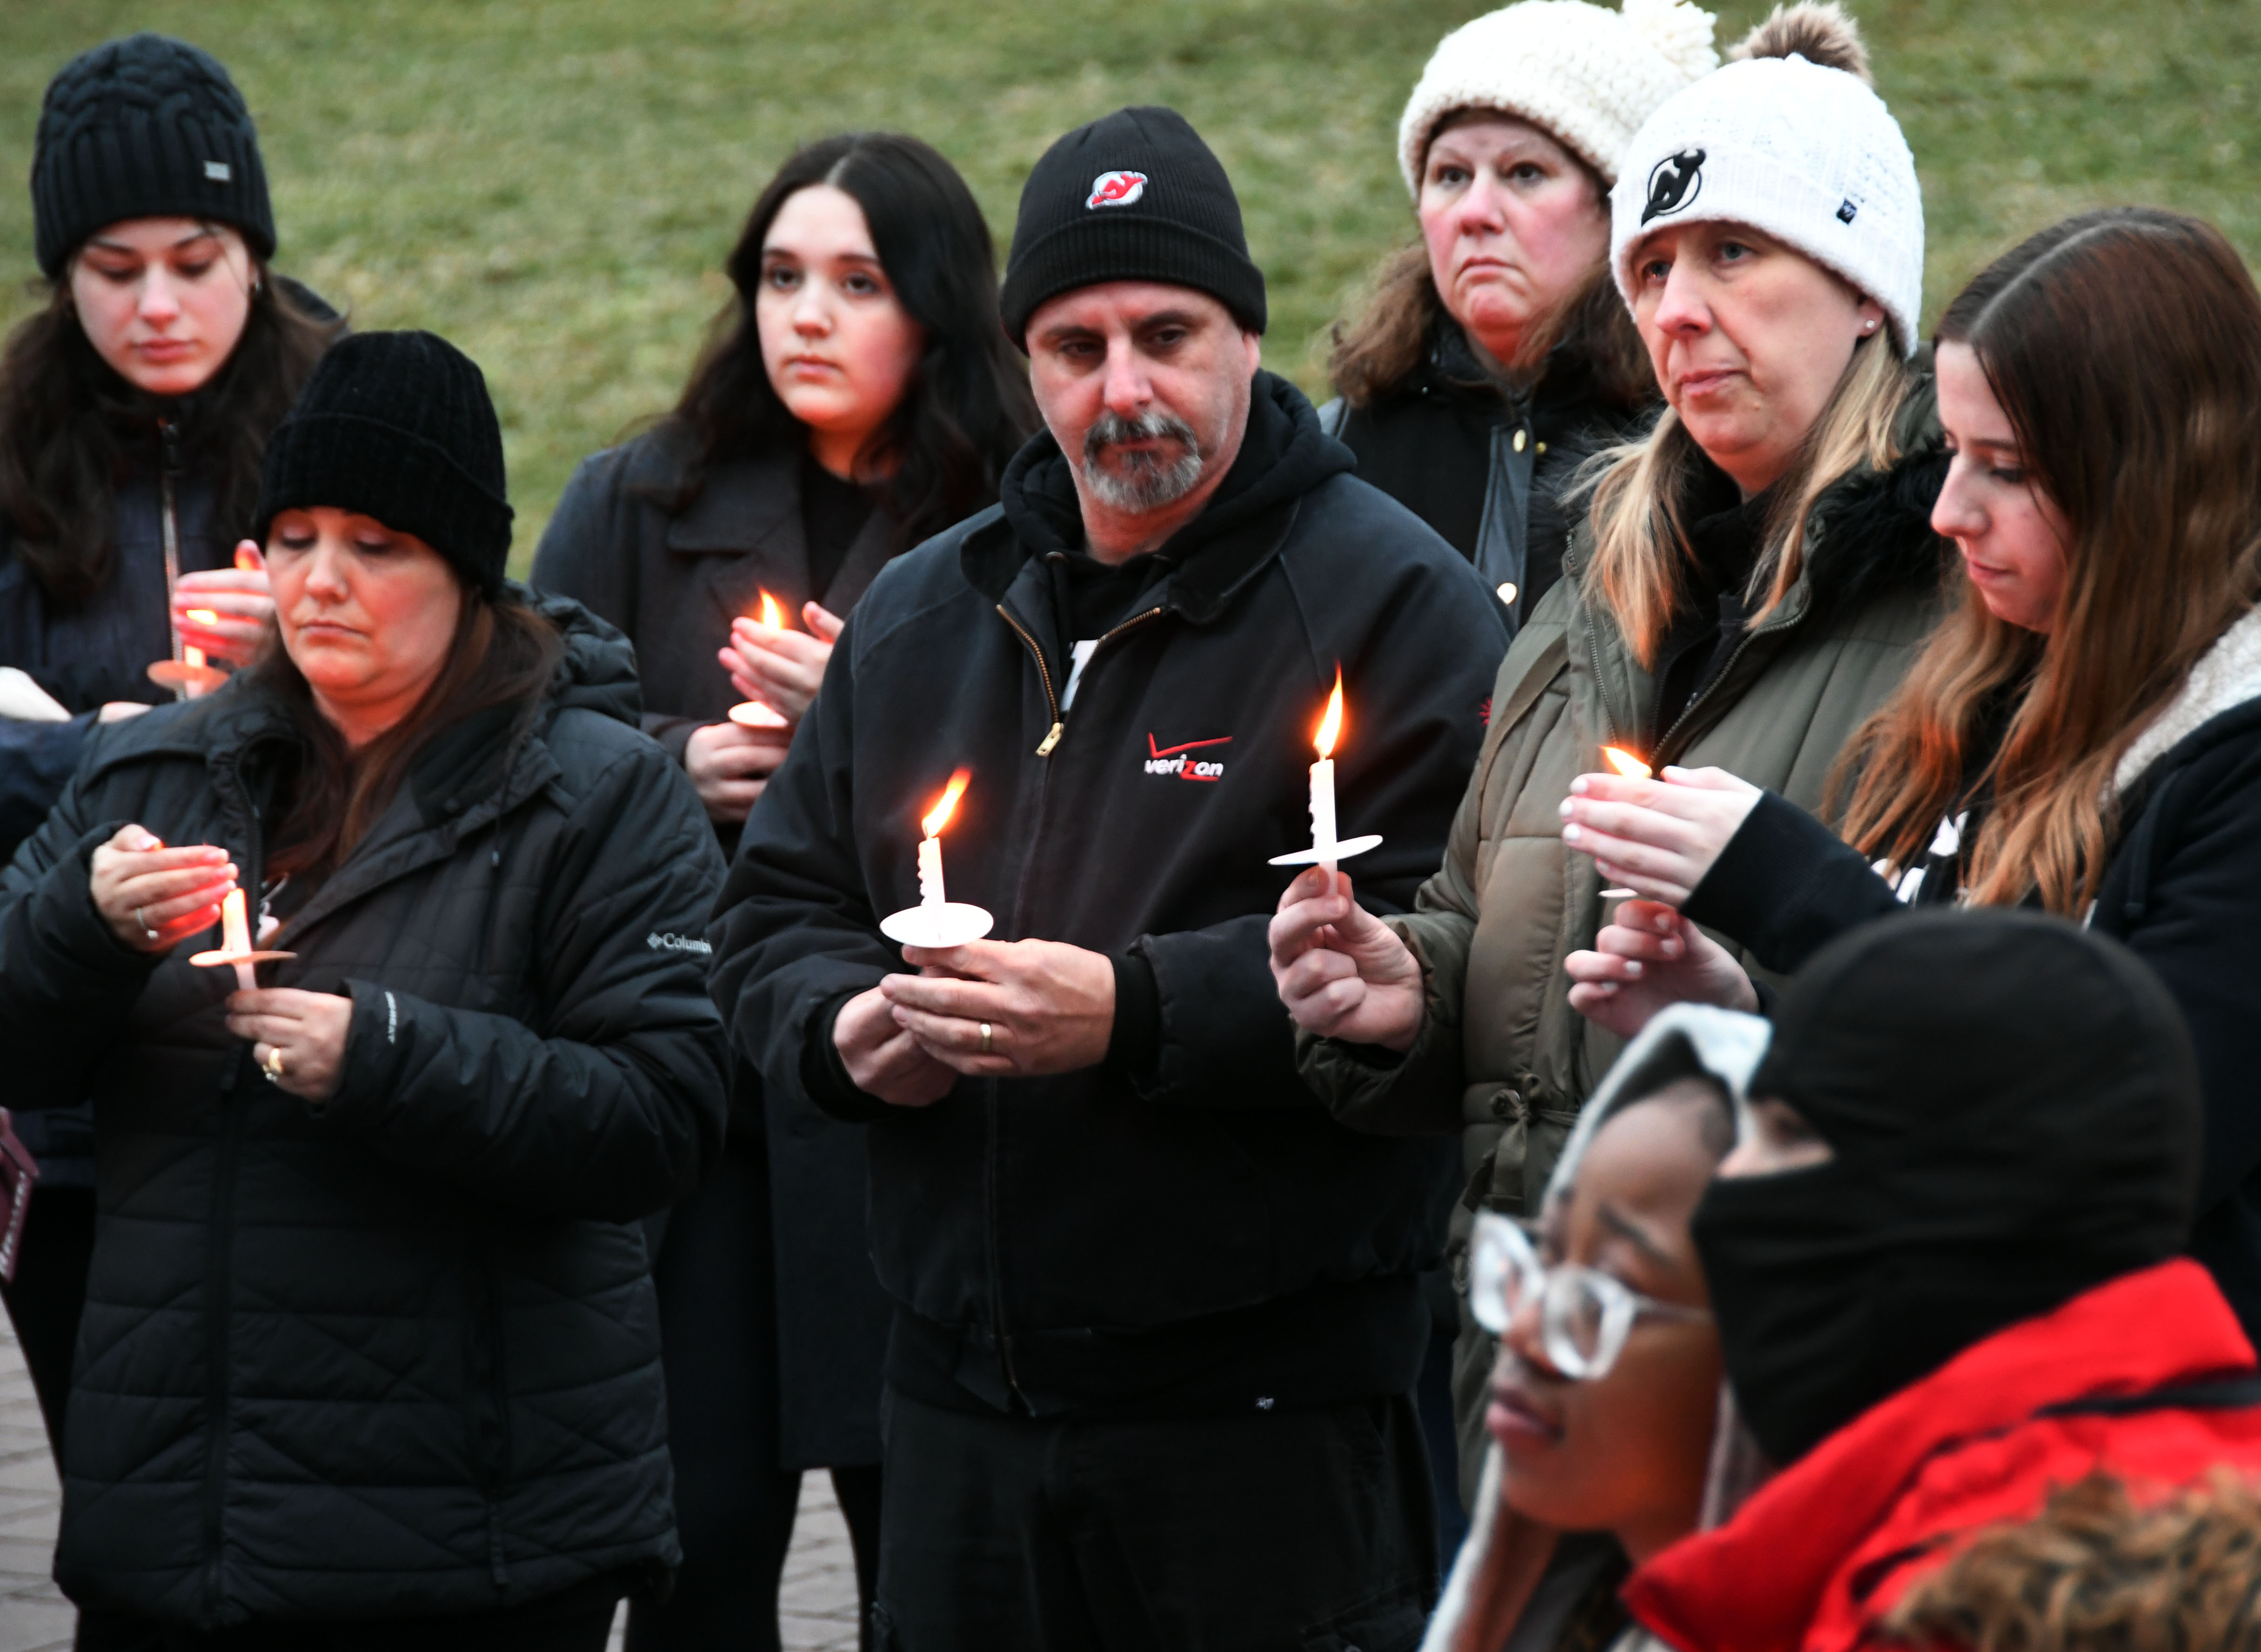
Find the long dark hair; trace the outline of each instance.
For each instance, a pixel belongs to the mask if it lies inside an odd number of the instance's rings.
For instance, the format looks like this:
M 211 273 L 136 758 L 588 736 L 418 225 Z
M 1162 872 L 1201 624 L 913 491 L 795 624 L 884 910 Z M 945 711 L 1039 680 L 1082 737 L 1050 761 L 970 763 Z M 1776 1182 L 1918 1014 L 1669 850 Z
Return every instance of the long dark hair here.
M 767 231 L 786 199 L 801 189 L 825 183 L 846 192 L 862 207 L 878 258 L 904 310 L 921 327 L 926 344 L 901 404 L 876 433 L 865 458 L 891 470 L 885 490 L 907 545 L 929 536 L 994 500 L 1004 466 L 1036 427 L 1037 417 L 1023 368 L 999 318 L 994 251 L 987 225 L 960 175 L 937 150 L 914 137 L 889 132 L 856 132 L 830 137 L 797 150 L 760 194 L 726 266 L 736 292 L 714 323 L 710 340 L 671 418 L 693 437 L 697 455 L 691 477 L 667 505 L 678 511 L 697 497 L 708 466 L 805 439 L 805 429 L 775 394 L 763 361 L 754 311 Z
M 50 597 L 67 604 L 82 602 L 106 584 L 112 560 L 112 498 L 138 448 L 154 446 L 156 420 L 178 405 L 138 390 L 104 361 L 82 327 L 66 278 L 53 282 L 48 304 L 14 328 L 0 354 L 0 517 L 12 538 L 13 550 Z M 215 522 L 229 536 L 247 524 L 256 504 L 263 447 L 342 323 L 317 316 L 254 260 L 255 283 L 243 333 L 225 364 L 193 397 L 195 415 L 182 421 L 182 463 L 217 486 Z
M 419 754 L 434 733 L 482 712 L 509 706 L 508 743 L 514 747 L 535 720 L 563 653 L 563 640 L 555 626 L 508 585 L 493 599 L 458 580 L 463 606 L 442 669 L 407 716 L 355 754 L 317 708 L 306 681 L 279 641 L 271 641 L 252 675 L 254 689 L 269 694 L 285 708 L 306 752 L 266 862 L 269 874 L 328 873 L 343 862 L 389 806 Z
M 2261 295 L 2236 250 L 2211 224 L 2155 208 L 2116 208 L 2078 215 L 2033 237 L 1984 270 L 1944 312 L 1937 340 L 1970 346 L 2015 435 L 2025 467 L 2064 523 L 2065 583 L 2054 629 L 2045 637 L 1993 617 L 1970 583 L 1891 700 L 1849 744 L 1840 773 L 1855 776 L 1843 833 L 1863 854 L 1907 865 L 1957 797 L 1979 778 L 1990 782 L 1995 799 L 1970 849 L 1967 885 L 1980 904 L 2012 904 L 2035 891 L 2049 912 L 2077 916 L 2092 902 L 2107 865 L 2116 767 L 2130 743 L 2186 683 L 2193 663 L 2261 597 Z M 1980 777 L 1969 774 L 2005 699 L 2013 707 L 2006 735 Z

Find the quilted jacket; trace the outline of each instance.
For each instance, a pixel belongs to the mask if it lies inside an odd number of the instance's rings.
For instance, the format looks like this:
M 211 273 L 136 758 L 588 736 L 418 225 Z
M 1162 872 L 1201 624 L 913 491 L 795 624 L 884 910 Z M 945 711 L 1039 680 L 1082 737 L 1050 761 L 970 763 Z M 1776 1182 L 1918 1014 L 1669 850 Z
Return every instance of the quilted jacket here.
M 232 976 L 189 965 L 204 937 L 154 959 L 117 943 L 88 895 L 91 851 L 129 820 L 172 842 L 225 845 L 256 890 L 263 825 L 291 733 L 279 708 L 247 680 L 112 730 L 0 880 L 0 1035 L 10 1053 L 6 1101 L 32 1107 L 94 1099 L 99 1221 L 66 1435 L 58 1579 L 78 1603 L 206 1627 L 257 1620 L 368 1620 L 519 1606 L 607 1574 L 666 1569 L 677 1560 L 655 1309 L 639 1218 L 686 1195 L 721 1136 L 723 1048 L 697 937 L 721 875 L 712 833 L 686 779 L 638 728 L 632 654 L 620 634 L 562 599 L 547 601 L 569 651 L 531 734 L 513 745 L 505 719 L 472 718 L 434 735 L 387 813 L 270 942 L 298 956 L 265 968 L 267 983 L 351 996 L 355 1007 L 340 1088 L 319 1110 L 266 1083 L 223 1022 Z

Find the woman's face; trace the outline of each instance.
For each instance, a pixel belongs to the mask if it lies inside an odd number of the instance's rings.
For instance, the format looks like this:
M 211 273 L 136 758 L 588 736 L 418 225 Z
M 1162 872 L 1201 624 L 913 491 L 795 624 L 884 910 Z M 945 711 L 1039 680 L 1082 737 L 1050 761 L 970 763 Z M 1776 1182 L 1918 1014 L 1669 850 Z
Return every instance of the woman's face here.
M 256 272 L 243 239 L 233 228 L 183 218 L 146 218 L 115 223 L 91 235 L 71 260 L 68 274 L 71 300 L 85 335 L 103 360 L 130 383 L 154 396 L 183 397 L 203 387 L 228 360 L 246 328 Z
M 446 559 L 421 540 L 391 529 L 370 517 L 320 507 L 280 512 L 271 526 L 265 555 L 283 645 L 312 690 L 317 706 L 355 748 L 405 719 L 439 674 L 454 643 L 465 596 Z
M 1746 225 L 1701 221 L 1655 230 L 1633 251 L 1633 311 L 1662 391 L 1700 447 L 1750 496 L 1762 491 L 1785 473 L 1847 370 L 1856 342 L 1883 328 L 1882 306 L 1800 254 Z
M 1970 579 L 1990 611 L 2008 624 L 2046 635 L 2056 625 L 2066 577 L 2064 522 L 2054 503 L 2041 490 L 2021 451 L 2013 426 L 1999 406 L 1975 351 L 1966 343 L 1942 343 L 1934 355 L 1939 415 L 1953 459 L 1930 520 L 1934 531 L 1955 541 Z
M 1611 233 L 1608 215 L 1592 175 L 1551 137 L 1521 120 L 1488 114 L 1454 125 L 1432 140 L 1421 182 L 1418 211 L 1435 285 L 1450 315 L 1499 361 L 1515 358 L 1525 327 L 1573 294 L 1605 260 Z
M 755 313 L 764 366 L 772 386 L 792 415 L 810 429 L 812 450 L 829 470 L 847 476 L 866 440 L 890 416 L 905 396 L 924 346 L 923 332 L 902 307 L 878 258 L 862 208 L 851 196 L 830 185 L 812 185 L 790 196 L 773 218 L 764 240 Z
M 1693 1530 L 1699 1510 L 1722 1367 L 1716 1332 L 1710 1321 L 1644 1317 L 1635 1323 L 1615 1363 L 1597 1380 L 1572 1380 L 1554 1370 L 1543 1348 L 1539 1305 L 1526 1302 L 1508 1327 L 1493 1377 L 1487 1426 L 1504 1455 L 1503 1497 L 1519 1513 L 1564 1530 L 1613 1532 L 1637 1561 Z M 1541 1258 L 1549 1264 L 1576 1262 L 1607 1274 L 1644 1296 L 1689 1307 L 1708 1308 L 1708 1295 L 1689 1230 L 1690 1217 L 1718 1161 L 1703 1132 L 1721 1103 L 1702 1083 L 1684 1080 L 1616 1113 L 1594 1136 L 1573 1187 L 1550 1207 L 1541 1228 Z

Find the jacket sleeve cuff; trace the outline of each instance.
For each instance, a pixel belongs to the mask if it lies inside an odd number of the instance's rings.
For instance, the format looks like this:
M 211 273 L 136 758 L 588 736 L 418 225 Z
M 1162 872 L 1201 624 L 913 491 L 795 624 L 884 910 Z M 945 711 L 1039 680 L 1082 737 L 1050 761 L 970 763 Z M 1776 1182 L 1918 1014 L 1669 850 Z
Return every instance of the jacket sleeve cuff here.
M 1682 909 L 1690 920 L 1741 941 L 1762 967 L 1778 974 L 1792 973 L 1829 940 L 1862 923 L 1901 910 L 1893 891 L 1861 856 L 1814 817 L 1771 791 L 1764 793 Z
M 1441 998 L 1439 974 L 1416 948 L 1423 963 L 1424 1011 L 1413 1043 L 1404 1053 L 1301 1033 L 1296 1041 L 1297 1070 L 1339 1124 L 1372 1134 L 1400 1135 L 1453 1134 L 1461 1129 L 1460 1105 L 1465 1081 L 1457 1005 Z M 1386 917 L 1383 921 L 1406 933 L 1401 921 Z
M 707 725 L 700 719 L 646 712 L 641 719 L 643 732 L 656 740 L 678 766 L 685 764 L 688 740 L 698 729 Z
M 808 1021 L 808 1036 L 802 1051 L 800 1070 L 802 1090 L 811 1103 L 828 1116 L 850 1123 L 867 1123 L 886 1116 L 888 1105 L 858 1088 L 849 1073 L 835 1037 L 835 1025 L 843 1008 L 859 993 L 851 990 L 819 1006 Z
M 1107 1065 L 1133 1076 L 1151 1074 L 1159 1059 L 1162 1038 L 1162 1018 L 1159 990 L 1152 963 L 1136 949 L 1109 955 L 1115 976 L 1115 1015 L 1105 1060 Z

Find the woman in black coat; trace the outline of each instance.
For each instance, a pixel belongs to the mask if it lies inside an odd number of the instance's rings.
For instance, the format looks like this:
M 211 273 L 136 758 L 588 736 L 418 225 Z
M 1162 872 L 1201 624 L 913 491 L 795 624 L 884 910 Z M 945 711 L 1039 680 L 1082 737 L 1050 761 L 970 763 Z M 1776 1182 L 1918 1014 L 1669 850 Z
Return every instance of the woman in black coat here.
M 175 697 L 149 675 L 196 647 L 216 669 L 248 663 L 270 611 L 264 573 L 230 562 L 257 495 L 261 450 L 336 329 L 328 310 L 269 269 L 276 241 L 256 132 L 223 66 L 191 46 L 146 32 L 98 46 L 69 62 L 49 83 L 37 132 L 32 179 L 37 252 L 48 302 L 13 331 L 0 358 L 0 863 L 40 825 L 99 727 Z M 91 1120 L 79 1107 L 21 1116 L 18 1126 L 41 1166 L 17 1273 L 4 1293 L 58 1450 L 94 1223 Z
M 2122 940 L 2164 980 L 2192 1028 L 2205 1087 L 2206 1143 L 2193 1254 L 2208 1266 L 2251 1335 L 2261 1334 L 2261 1033 L 2250 938 L 2261 926 L 2261 293 L 2229 241 L 2203 221 L 2144 208 L 2074 217 L 2028 240 L 1981 274 L 1942 317 L 1936 356 L 1940 416 L 1956 454 L 1932 521 L 1962 552 L 1960 605 L 1845 759 L 1842 839 L 1799 809 L 1717 770 L 1669 771 L 1663 783 L 1586 777 L 1565 817 L 1609 878 L 1645 894 L 1570 963 L 1573 1004 L 1612 1030 L 1630 1030 L 1663 1001 L 1690 997 L 1755 1008 L 1753 983 L 1698 924 L 1737 939 L 1769 969 L 1791 971 L 1840 932 L 1920 904 L 2036 905 Z
M 1422 238 L 1383 263 L 1367 310 L 1337 333 L 1328 370 L 1339 397 L 1322 417 L 1358 457 L 1360 476 L 1397 498 L 1472 561 L 1518 630 L 1559 576 L 1574 514 L 1565 498 L 1583 461 L 1634 435 L 1657 398 L 1647 356 L 1608 272 L 1609 198 L 1620 154 L 1647 117 L 1673 93 L 1716 65 L 1710 16 L 1683 1 L 1619 11 L 1580 0 L 1528 0 L 1473 19 L 1440 40 L 1409 99 L 1398 128 L 1398 155 Z
M 661 1580 L 676 1559 L 657 1312 L 640 1219 L 685 1194 L 720 1146 L 723 1047 L 698 939 L 721 867 L 694 796 L 665 755 L 636 729 L 632 659 L 619 635 L 564 601 L 535 603 L 501 577 L 510 533 L 499 430 L 477 367 L 428 333 L 365 333 L 333 348 L 269 448 L 255 522 L 275 585 L 278 646 L 221 690 L 113 730 L 0 883 L 0 1023 L 18 1105 L 94 1099 L 100 1217 L 66 1437 L 58 1580 L 89 1614 L 86 1645 L 356 1647 L 601 1648 L 619 1597 Z M 272 986 L 197 957 L 256 938 Z
M 676 410 L 642 437 L 585 461 L 570 483 L 537 553 L 532 583 L 582 602 L 629 634 L 641 664 L 646 728 L 685 767 L 728 851 L 808 706 L 844 618 L 886 560 L 994 501 L 1001 468 L 1037 423 L 1024 370 L 999 323 L 991 236 L 970 191 L 946 160 L 915 138 L 867 132 L 831 138 L 797 151 L 760 195 L 727 266 L 736 292 Z M 776 1597 L 804 1469 L 829 1467 L 857 1547 L 859 1582 L 867 1600 L 876 1571 L 879 1373 L 889 1312 L 867 1261 L 862 1134 L 812 1111 L 765 1098 L 750 1063 L 735 1063 L 733 1125 L 723 1165 L 694 1200 L 671 1216 L 658 1269 L 685 1562 L 668 1607 L 635 1606 L 629 1642 L 637 1648 L 777 1645 Z M 771 726 L 731 721 L 732 707 L 757 704 Z

